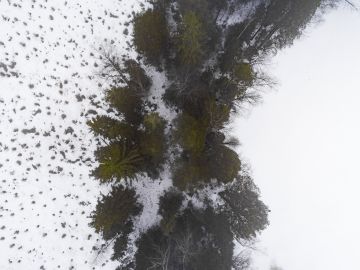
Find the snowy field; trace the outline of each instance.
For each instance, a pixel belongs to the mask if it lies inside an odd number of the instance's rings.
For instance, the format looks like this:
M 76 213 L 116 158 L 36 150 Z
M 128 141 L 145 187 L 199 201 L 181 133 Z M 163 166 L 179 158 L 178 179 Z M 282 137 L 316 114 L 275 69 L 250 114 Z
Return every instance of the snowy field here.
M 1 114 L 0 133 L 0 269 L 115 269 L 117 265 L 109 260 L 111 253 L 98 256 L 93 247 L 103 243 L 100 237 L 87 225 L 90 221 L 89 216 L 94 208 L 99 194 L 108 191 L 87 175 L 94 166 L 93 153 L 97 143 L 86 126 L 86 120 L 94 116 L 94 111 L 101 102 L 102 94 L 106 84 L 96 76 L 101 64 L 98 58 L 99 47 L 116 46 L 120 54 L 132 53 L 126 49 L 131 39 L 131 21 L 134 13 L 142 9 L 141 1 L 115 0 L 96 1 L 86 0 L 57 1 L 53 0 L 0 0 L 0 110 Z

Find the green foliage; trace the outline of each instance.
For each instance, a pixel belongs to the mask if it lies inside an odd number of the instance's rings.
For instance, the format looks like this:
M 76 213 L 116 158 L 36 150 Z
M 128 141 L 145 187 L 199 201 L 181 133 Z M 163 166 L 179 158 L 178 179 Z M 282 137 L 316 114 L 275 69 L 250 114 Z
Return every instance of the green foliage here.
M 168 34 L 167 25 L 164 13 L 159 10 L 148 10 L 134 18 L 134 44 L 138 51 L 143 54 L 148 62 L 154 65 L 158 66 L 160 63 L 162 57 L 166 51 L 168 39 Z
M 182 64 L 192 66 L 199 64 L 203 51 L 203 42 L 204 40 L 202 24 L 197 15 L 194 12 L 190 11 L 184 14 L 180 32 L 179 36 L 178 47 L 179 54 L 180 58 Z
M 159 207 L 159 213 L 162 217 L 161 223 L 160 224 L 161 228 L 165 234 L 169 234 L 172 231 L 175 224 L 176 217 L 179 215 L 179 211 L 183 202 L 184 198 L 183 194 L 179 192 L 174 189 L 171 189 L 171 190 L 167 192 L 160 198 Z
M 208 155 L 208 160 L 207 167 L 212 178 L 216 179 L 220 182 L 227 183 L 233 181 L 237 175 L 241 168 L 241 163 L 238 156 L 236 152 L 222 144 L 217 145 L 212 145 L 209 150 Z
M 140 95 L 144 95 L 149 91 L 151 86 L 151 82 L 150 78 L 146 75 L 145 70 L 141 67 L 139 63 L 134 60 L 126 60 L 124 64 L 125 67 L 124 72 L 128 74 L 129 75 L 129 79 L 127 80 L 127 84 L 129 88 L 136 92 Z
M 117 88 L 112 88 L 106 92 L 105 101 L 120 114 L 124 116 L 126 122 L 130 124 L 138 125 L 142 121 L 143 115 L 143 102 L 141 98 L 137 92 L 129 88 L 125 87 L 121 87 Z
M 246 84 L 250 84 L 253 80 L 254 78 L 253 71 L 250 63 L 239 63 L 234 66 L 233 73 L 233 77 L 237 80 Z
M 160 117 L 158 113 L 150 113 L 145 116 L 143 124 L 144 124 L 145 130 L 142 136 L 140 145 L 141 153 L 145 156 L 150 157 L 154 162 L 156 164 L 160 163 L 163 159 L 164 154 L 166 150 L 166 140 L 164 132 L 165 128 L 166 121 Z
M 128 251 L 128 247 L 129 235 L 133 230 L 133 222 L 131 221 L 127 221 L 126 224 L 122 223 L 120 229 L 119 226 L 113 226 L 116 227 L 115 233 L 116 232 L 117 233 L 117 237 L 114 243 L 113 250 L 112 260 L 118 260 L 126 256 L 126 252 Z M 143 207 L 138 204 L 137 202 L 136 204 L 132 214 L 131 212 L 132 217 L 138 215 Z M 120 201 L 119 203 L 125 203 L 121 201 Z M 121 199 L 125 199 L 127 198 L 123 198 Z
M 206 139 L 206 135 L 208 130 L 208 126 L 205 120 L 201 119 L 197 119 L 186 113 L 182 113 L 176 120 L 176 126 L 177 128 L 175 132 L 175 138 L 179 144 L 184 150 L 196 155 L 200 154 L 204 150 Z
M 185 191 L 186 190 L 192 190 L 210 181 L 211 179 L 207 165 L 206 158 L 202 155 L 194 158 L 182 159 L 176 160 L 176 164 L 173 168 L 172 176 L 174 185 L 181 190 Z
M 227 183 L 233 181 L 237 175 L 241 167 L 241 163 L 237 155 L 234 151 L 223 145 L 209 145 L 204 152 L 196 156 L 184 157 L 177 160 L 176 164 L 173 168 L 173 184 L 181 190 L 193 189 L 210 182 L 212 179 L 216 180 L 220 183 Z
M 137 198 L 134 190 L 125 188 L 121 186 L 113 188 L 111 192 L 107 196 L 103 196 L 97 203 L 96 209 L 91 217 L 93 221 L 89 224 L 96 230 L 97 233 L 102 233 L 105 239 L 110 239 L 116 235 L 120 233 L 128 234 L 132 230 L 132 226 L 129 222 L 131 218 L 139 214 L 142 210 L 142 206 L 137 202 Z
M 115 142 L 107 146 L 98 148 L 95 153 L 95 155 L 100 165 L 94 170 L 92 174 L 98 179 L 102 182 L 106 182 L 110 181 L 114 179 L 118 180 L 125 179 L 131 179 L 135 178 L 135 174 L 141 171 L 142 158 L 137 148 L 133 146 L 131 146 L 127 143 Z
M 142 236 L 137 243 L 138 251 L 136 254 L 136 269 L 176 269 L 199 270 L 207 269 L 208 270 L 231 270 L 231 265 L 233 250 L 232 235 L 227 222 L 221 215 L 215 213 L 211 207 L 204 210 L 199 210 L 189 206 L 181 215 L 177 216 L 174 222 L 173 230 L 169 233 L 164 233 L 158 226 L 151 229 Z
M 107 116 L 97 116 L 87 123 L 94 135 L 103 137 L 110 140 L 116 140 L 123 139 L 129 141 L 134 139 L 136 132 L 135 128 L 124 122 L 122 122 Z
M 167 140 L 164 133 L 166 122 L 163 118 L 160 117 L 158 113 L 151 113 L 146 115 L 145 115 L 143 124 L 145 129 L 142 133 L 139 141 L 140 152 L 144 159 L 143 168 L 147 173 L 150 177 L 154 178 L 158 177 L 161 166 L 164 161 L 165 156 L 167 149 Z
M 157 269 L 216 270 L 245 269 L 249 267 L 249 261 L 239 261 L 233 265 L 233 239 L 251 241 L 268 225 L 268 209 L 261 200 L 258 192 L 249 175 L 241 171 L 242 164 L 236 152 L 228 147 L 235 141 L 225 141 L 225 136 L 221 131 L 229 120 L 231 111 L 235 111 L 237 104 L 256 102 L 258 96 L 247 90 L 270 84 L 267 77 L 253 69 L 253 65 L 261 63 L 265 56 L 292 43 L 302 32 L 321 4 L 321 0 L 296 0 L 266 1 L 254 6 L 254 10 L 240 23 L 227 23 L 222 19 L 238 16 L 237 12 L 252 0 L 153 0 L 153 9 L 146 11 L 134 18 L 134 44 L 139 54 L 145 57 L 145 64 L 165 68 L 165 74 L 170 83 L 163 98 L 167 104 L 174 107 L 179 113 L 170 134 L 165 134 L 166 122 L 156 113 L 147 113 L 147 100 L 152 83 L 146 72 L 137 61 L 127 60 L 121 65 L 110 56 L 104 55 L 112 72 L 108 77 L 115 78 L 115 84 L 121 83 L 122 87 L 114 87 L 106 92 L 106 102 L 123 118 L 115 119 L 100 115 L 87 123 L 94 134 L 110 141 L 110 145 L 98 149 L 95 154 L 100 165 L 92 172 L 102 183 L 117 179 L 133 179 L 137 173 L 146 173 L 153 178 L 157 178 L 166 158 L 168 138 L 172 138 L 171 158 L 173 185 L 178 189 L 171 189 L 160 198 L 159 213 L 162 217 L 160 224 L 141 235 L 137 243 L 136 261 L 123 261 L 128 251 L 129 235 L 133 228 L 132 217 L 139 213 L 141 207 L 137 204 L 134 191 L 124 189 L 114 191 L 100 200 L 91 225 L 107 239 L 115 237 L 113 258 L 123 262 L 119 269 Z M 184 208 L 185 193 L 196 191 L 214 180 L 225 189 L 219 194 L 224 203 L 215 210 L 205 203 L 205 209 L 195 209 L 190 203 Z
M 223 128 L 224 127 L 224 123 L 228 122 L 230 115 L 230 106 L 227 105 L 222 103 L 216 102 L 215 98 L 211 98 L 211 99 L 206 100 L 204 106 L 205 107 L 204 116 L 207 120 L 209 128 L 213 130 L 218 130 Z
M 228 187 L 225 191 L 220 194 L 225 203 L 223 207 L 222 211 L 227 217 L 231 226 L 231 229 L 238 241 L 242 239 L 249 240 L 255 238 L 257 233 L 265 229 L 269 223 L 268 218 L 268 213 L 269 211 L 266 205 L 260 200 L 258 191 L 249 175 L 245 174 L 238 177 L 237 181 Z

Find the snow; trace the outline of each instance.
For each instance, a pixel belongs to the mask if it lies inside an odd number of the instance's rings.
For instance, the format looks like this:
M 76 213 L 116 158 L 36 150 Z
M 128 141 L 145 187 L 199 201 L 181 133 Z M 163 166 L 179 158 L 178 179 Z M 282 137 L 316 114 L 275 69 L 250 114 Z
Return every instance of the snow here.
M 98 47 L 115 46 L 120 54 L 135 54 L 132 50 L 126 49 L 131 39 L 131 23 L 128 27 L 124 24 L 131 21 L 133 12 L 141 11 L 141 2 L 136 0 L 130 1 L 106 0 L 102 1 L 80 0 L 64 1 L 42 0 L 26 0 L 20 1 L 0 0 L 1 29 L 0 34 L 0 164 L 0 269 L 115 269 L 117 264 L 110 261 L 111 248 L 99 257 L 92 246 L 100 246 L 104 241 L 87 225 L 90 221 L 89 216 L 94 209 L 100 193 L 107 193 L 110 188 L 99 185 L 97 181 L 89 177 L 89 173 L 94 166 L 93 152 L 96 147 L 96 141 L 85 124 L 93 115 L 90 110 L 97 110 L 97 103 L 101 105 L 101 97 L 107 84 L 95 75 L 101 63 L 98 58 Z M 145 216 L 141 216 L 139 225 L 149 223 Z M 154 186 L 160 183 L 149 183 L 151 190 L 158 191 Z M 147 208 L 157 209 L 146 200 Z M 128 35 L 122 34 L 126 27 L 130 31 Z M 155 191 L 148 200 L 157 196 Z

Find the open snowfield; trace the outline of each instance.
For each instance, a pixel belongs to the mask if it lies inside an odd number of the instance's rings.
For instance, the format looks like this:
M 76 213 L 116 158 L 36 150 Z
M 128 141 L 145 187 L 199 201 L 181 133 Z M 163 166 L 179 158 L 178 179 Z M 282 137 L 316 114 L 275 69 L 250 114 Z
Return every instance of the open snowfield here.
M 102 93 L 106 84 L 96 76 L 100 62 L 97 56 L 98 47 L 115 45 L 120 54 L 127 54 L 127 44 L 131 39 L 131 24 L 126 26 L 131 20 L 134 12 L 141 10 L 141 2 L 136 0 L 70 0 L 0 0 L 0 161 L 0 270 L 17 269 L 116 269 L 116 264 L 110 261 L 111 249 L 108 254 L 98 256 L 92 248 L 103 243 L 100 237 L 88 225 L 90 215 L 96 204 L 100 191 L 107 192 L 106 187 L 100 187 L 96 181 L 88 176 L 94 165 L 93 152 L 96 146 L 96 142 L 86 125 L 86 120 L 92 117 L 95 109 L 101 102 Z

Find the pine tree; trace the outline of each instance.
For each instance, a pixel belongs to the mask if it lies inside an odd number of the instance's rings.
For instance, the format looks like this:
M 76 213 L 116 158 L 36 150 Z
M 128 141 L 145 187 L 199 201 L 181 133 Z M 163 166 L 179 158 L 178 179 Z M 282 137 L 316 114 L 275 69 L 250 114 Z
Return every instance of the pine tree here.
M 116 142 L 106 146 L 100 148 L 96 150 L 95 155 L 100 165 L 93 171 L 92 175 L 102 182 L 106 182 L 110 181 L 114 179 L 118 181 L 122 179 L 134 179 L 136 174 L 141 171 L 142 158 L 137 148 L 128 144 L 124 142 Z
M 98 200 L 96 208 L 91 217 L 93 221 L 89 224 L 95 229 L 95 231 L 99 233 L 101 232 L 106 240 L 108 240 L 114 237 L 123 233 L 128 234 L 131 229 L 131 225 L 129 222 L 131 218 L 139 214 L 142 210 L 142 206 L 137 202 L 137 198 L 134 190 L 122 187 L 123 186 L 118 186 L 113 188 L 111 192 L 107 195 Z
M 258 233 L 265 229 L 268 224 L 268 213 L 269 211 L 266 205 L 260 200 L 258 191 L 252 181 L 251 177 L 247 174 L 238 176 L 237 181 L 228 187 L 224 192 L 220 193 L 221 198 L 225 201 L 222 211 L 227 217 L 231 226 L 232 231 L 238 241 L 254 239 Z
M 159 66 L 162 58 L 166 52 L 168 39 L 168 34 L 167 25 L 164 12 L 155 9 L 153 10 L 149 10 L 135 17 L 134 24 L 134 44 L 138 51 L 145 56 L 146 60 L 152 65 Z
M 86 122 L 95 136 L 102 136 L 102 137 L 113 141 L 122 139 L 128 141 L 134 140 L 136 133 L 136 129 L 132 126 L 124 122 L 102 115 L 104 116 L 96 116 L 93 120 Z
M 143 116 L 143 102 L 140 94 L 136 90 L 126 87 L 119 87 L 117 88 L 112 88 L 106 92 L 105 100 L 110 106 L 116 110 L 119 114 L 124 116 L 126 122 L 134 125 L 138 125 L 142 122 Z
M 202 24 L 197 15 L 194 12 L 190 11 L 184 14 L 179 37 L 178 46 L 179 53 L 180 59 L 182 64 L 192 66 L 199 64 L 201 57 L 202 59 L 203 47 L 203 42 L 204 40 Z

